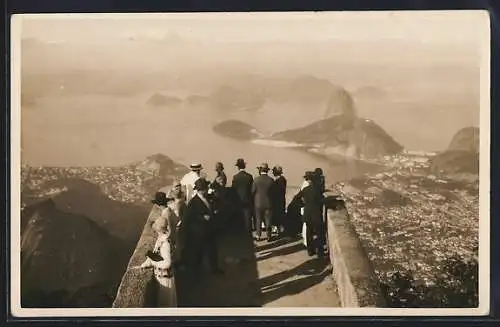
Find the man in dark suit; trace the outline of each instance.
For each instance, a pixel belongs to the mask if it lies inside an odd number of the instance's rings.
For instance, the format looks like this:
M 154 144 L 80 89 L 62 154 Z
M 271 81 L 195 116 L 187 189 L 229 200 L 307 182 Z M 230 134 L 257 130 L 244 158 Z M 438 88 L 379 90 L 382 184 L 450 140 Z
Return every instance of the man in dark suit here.
M 238 195 L 239 201 L 239 210 L 241 214 L 244 221 L 244 225 L 246 230 L 251 234 L 255 228 L 253 218 L 252 208 L 253 204 L 252 195 L 252 189 L 253 179 L 252 175 L 245 171 L 246 164 L 243 158 L 238 158 L 235 165 L 239 170 L 239 172 L 233 176 L 232 187 Z
M 256 220 L 256 236 L 257 240 L 261 240 L 261 227 L 263 221 L 265 225 L 267 241 L 271 241 L 272 237 L 272 198 L 274 190 L 274 181 L 268 174 L 269 168 L 267 163 L 262 163 L 258 168 L 259 172 L 259 176 L 254 179 L 252 186 L 252 193 L 254 201 Z
M 284 229 L 286 206 L 286 195 L 287 181 L 283 174 L 283 170 L 281 166 L 276 166 L 272 168 L 272 173 L 275 178 L 274 181 L 273 207 L 273 225 L 277 227 L 280 234 L 284 233 Z
M 209 183 L 203 177 L 195 181 L 194 188 L 196 193 L 187 205 L 185 216 L 183 224 L 186 231 L 186 245 L 188 250 L 186 254 L 192 266 L 194 272 L 200 271 L 202 264 L 204 255 L 208 256 L 211 272 L 217 274 L 222 274 L 223 272 L 219 267 L 218 263 L 217 234 L 217 225 L 214 204 L 209 199 L 208 193 Z
M 304 177 L 308 184 L 305 188 L 303 188 L 300 192 L 304 205 L 304 210 L 303 219 L 307 227 L 306 237 L 307 243 L 307 251 L 310 256 L 317 254 L 319 258 L 324 256 L 325 231 L 323 216 L 323 195 L 317 186 L 314 182 L 316 178 L 315 173 L 310 171 L 306 172 Z M 316 240 L 314 241 L 314 236 L 316 236 Z

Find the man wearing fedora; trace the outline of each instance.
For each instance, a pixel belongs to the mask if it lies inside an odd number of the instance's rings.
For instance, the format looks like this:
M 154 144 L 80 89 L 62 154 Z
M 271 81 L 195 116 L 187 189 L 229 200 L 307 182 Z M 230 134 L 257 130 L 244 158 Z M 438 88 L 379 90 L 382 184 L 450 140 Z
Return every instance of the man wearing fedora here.
M 200 178 L 194 182 L 194 189 L 196 193 L 188 204 L 183 223 L 186 233 L 186 250 L 185 255 L 190 262 L 194 272 L 199 272 L 202 267 L 203 258 L 206 254 L 209 261 L 211 272 L 217 274 L 221 274 L 224 272 L 219 268 L 218 261 L 217 236 L 217 225 L 214 204 L 210 201 L 208 196 L 209 182 L 203 178 Z
M 236 192 L 238 196 L 239 202 L 239 211 L 243 219 L 245 228 L 250 235 L 255 228 L 255 223 L 254 223 L 252 206 L 253 206 L 252 192 L 253 176 L 245 171 L 246 164 L 243 158 L 239 158 L 234 165 L 240 170 L 233 176 L 232 183 L 232 187 Z
M 262 222 L 264 222 L 266 233 L 266 237 L 267 241 L 271 241 L 272 237 L 272 199 L 274 187 L 274 180 L 268 175 L 269 167 L 267 163 L 263 163 L 258 167 L 259 175 L 254 180 L 252 186 L 252 193 L 254 201 L 256 220 L 256 239 L 261 240 L 261 228 Z
M 203 166 L 199 163 L 192 163 L 190 166 L 190 172 L 184 175 L 180 182 L 183 187 L 185 191 L 184 191 L 186 198 L 186 202 L 188 203 L 194 195 L 195 193 L 194 187 L 194 183 L 201 177 L 206 178 L 205 174 L 202 173 Z
M 307 171 L 304 176 L 304 179 L 309 183 L 300 192 L 304 204 L 303 219 L 306 225 L 306 235 L 305 235 L 307 251 L 310 256 L 317 254 L 319 258 L 324 256 L 324 249 L 325 237 L 323 215 L 323 195 L 317 186 L 314 182 L 316 178 L 315 172 Z M 316 239 L 314 241 L 314 235 Z
M 280 166 L 273 166 L 272 173 L 275 178 L 274 181 L 274 186 L 273 209 L 273 225 L 279 229 L 280 234 L 284 233 L 285 216 L 286 208 L 286 197 L 287 181 L 283 174 L 283 168 Z

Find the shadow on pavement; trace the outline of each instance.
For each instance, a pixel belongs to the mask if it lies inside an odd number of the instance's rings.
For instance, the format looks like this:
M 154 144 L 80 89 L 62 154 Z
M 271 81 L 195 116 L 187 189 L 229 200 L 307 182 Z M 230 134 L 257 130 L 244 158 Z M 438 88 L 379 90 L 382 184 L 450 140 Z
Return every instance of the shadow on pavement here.
M 299 237 L 287 237 L 285 238 L 280 238 L 273 242 L 268 243 L 261 245 L 255 247 L 255 252 L 259 252 L 273 249 L 274 248 L 278 247 L 291 243 L 295 242 L 298 238 Z
M 266 252 L 261 253 L 258 259 L 257 260 L 259 261 L 269 259 L 274 257 L 283 256 L 291 254 L 304 250 L 304 247 L 302 243 L 298 244 L 296 244 L 289 246 L 283 247 L 275 250 L 271 250 Z
M 219 255 L 221 268 L 225 271 L 225 275 L 210 275 L 207 270 L 195 273 L 181 272 L 176 274 L 176 278 L 178 302 L 178 307 L 261 307 L 262 303 L 255 252 L 253 241 L 250 236 L 240 232 L 222 234 L 219 243 Z
M 322 259 L 311 259 L 289 270 L 285 271 L 266 277 L 261 280 L 262 294 L 264 304 L 274 301 L 282 297 L 300 293 L 320 283 L 332 274 L 332 270 L 328 264 L 328 260 Z M 290 278 L 291 280 L 284 282 L 282 282 Z

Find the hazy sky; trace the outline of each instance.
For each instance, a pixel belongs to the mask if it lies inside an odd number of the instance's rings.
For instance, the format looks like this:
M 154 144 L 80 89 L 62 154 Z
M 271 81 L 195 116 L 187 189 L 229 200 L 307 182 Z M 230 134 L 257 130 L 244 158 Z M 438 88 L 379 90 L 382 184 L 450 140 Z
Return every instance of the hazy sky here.
M 351 12 L 295 13 L 259 13 L 139 14 L 39 14 L 22 16 L 22 37 L 34 37 L 49 41 L 65 41 L 94 42 L 112 37 L 124 38 L 132 36 L 141 37 L 162 38 L 166 35 L 201 42 L 267 41 L 272 40 L 295 41 L 314 40 L 319 41 L 331 39 L 376 40 L 381 38 L 407 40 L 422 42 L 446 42 L 472 44 L 480 38 L 488 24 L 486 11 L 444 11 L 440 12 L 422 11 L 398 12 Z

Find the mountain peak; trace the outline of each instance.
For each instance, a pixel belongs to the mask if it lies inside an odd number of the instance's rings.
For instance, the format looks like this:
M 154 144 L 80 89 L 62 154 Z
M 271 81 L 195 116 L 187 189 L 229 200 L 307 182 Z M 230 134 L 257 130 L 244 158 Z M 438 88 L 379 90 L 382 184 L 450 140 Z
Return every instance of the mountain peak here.
M 404 148 L 397 142 L 378 125 L 373 121 L 360 118 L 356 118 L 350 115 L 342 114 L 317 121 L 304 127 L 285 131 L 273 135 L 273 139 L 278 140 L 290 141 L 304 145 L 315 146 L 320 145 L 327 148 L 335 149 L 342 154 L 349 149 L 350 152 L 354 151 L 358 157 L 362 155 L 367 158 L 399 153 Z
M 447 150 L 454 151 L 464 151 L 479 152 L 479 138 L 480 136 L 478 127 L 468 126 L 470 127 L 465 127 L 459 130 L 453 137 Z

